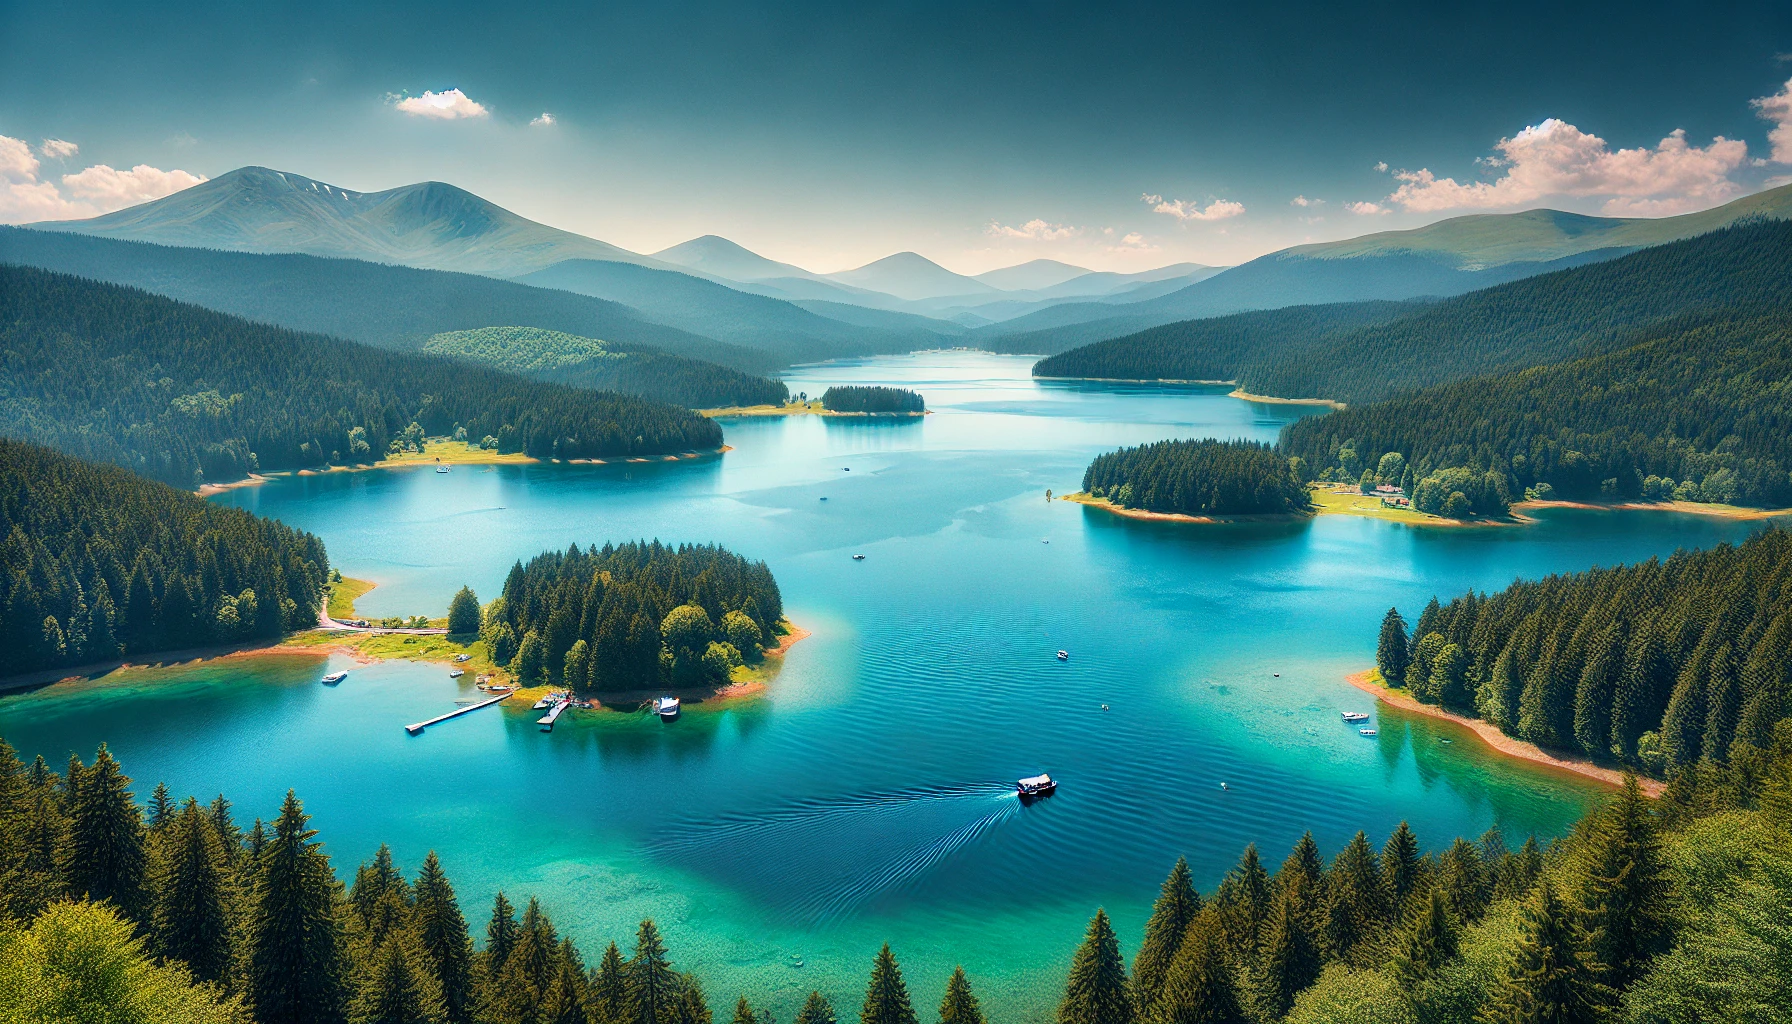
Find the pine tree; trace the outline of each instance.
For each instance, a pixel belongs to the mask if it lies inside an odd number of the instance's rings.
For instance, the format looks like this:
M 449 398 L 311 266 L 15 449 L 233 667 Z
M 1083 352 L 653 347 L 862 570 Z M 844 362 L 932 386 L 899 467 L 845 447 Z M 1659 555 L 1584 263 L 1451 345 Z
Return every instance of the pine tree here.
M 1186 859 L 1179 857 L 1162 886 L 1133 965 L 1133 989 L 1141 1015 L 1147 1014 L 1161 989 L 1166 974 L 1190 922 L 1201 909 L 1201 900 L 1193 886 Z
M 336 882 L 297 798 L 290 790 L 259 859 L 259 872 L 250 901 L 244 981 L 246 999 L 258 1024 L 332 1024 L 343 1019 L 346 999 L 344 942 L 336 918 Z
M 1741 686 L 1731 645 L 1722 645 L 1714 655 L 1708 670 L 1706 705 L 1707 715 L 1701 748 L 1703 757 L 1717 763 L 1726 763 L 1741 710 Z
M 1251 975 L 1252 1002 L 1259 1020 L 1274 1020 L 1286 1015 L 1298 993 L 1313 983 L 1321 969 L 1321 954 L 1310 921 L 1301 911 L 1299 903 L 1306 888 L 1312 884 L 1303 879 L 1292 882 L 1277 895 L 1263 933 L 1260 950 Z
M 1458 948 L 1458 927 L 1444 893 L 1434 888 L 1425 904 L 1417 909 L 1398 939 L 1392 960 L 1392 975 L 1409 998 L 1414 997 L 1437 969 L 1456 956 Z
M 590 980 L 591 1012 L 593 1024 L 624 1024 L 628 1008 L 625 966 L 618 948 L 613 941 L 607 947 Z
M 1150 1024 L 1244 1024 L 1246 1019 L 1234 982 L 1234 970 L 1224 923 L 1217 909 L 1211 906 L 1201 912 L 1191 924 L 1168 974 L 1161 994 L 1149 1019 Z
M 1623 669 L 1624 649 L 1621 627 L 1614 621 L 1593 641 L 1590 653 L 1580 677 L 1576 692 L 1573 730 L 1576 743 L 1583 752 L 1593 757 L 1604 757 L 1610 750 L 1616 688 Z
M 550 986 L 557 971 L 556 945 L 552 927 L 536 900 L 531 898 L 525 909 L 516 938 L 499 972 L 495 1004 L 508 1021 L 540 1022 Z
M 835 1012 L 830 1002 L 817 991 L 812 991 L 795 1017 L 794 1024 L 837 1024 Z
M 760 1024 L 746 996 L 742 995 L 738 999 L 731 1024 Z
M 711 1024 L 712 1020 L 711 1012 L 707 1005 L 701 986 L 696 978 L 680 978 L 681 984 L 671 1008 L 670 1024 Z
M 917 1020 L 898 964 L 886 942 L 875 958 L 861 1014 L 861 1024 L 917 1024 Z
M 1440 859 L 1437 872 L 1437 887 L 1458 919 L 1466 923 L 1471 923 L 1479 919 L 1485 910 L 1490 893 L 1491 887 L 1482 858 L 1475 846 L 1458 837 Z
M 485 947 L 481 955 L 487 980 L 496 980 L 517 940 L 519 930 L 512 905 L 501 890 L 495 896 L 492 914 L 487 926 Z
M 401 904 L 408 907 L 410 895 L 406 882 L 394 863 L 389 846 L 382 842 L 372 863 L 364 863 L 357 870 L 349 899 L 363 927 L 371 927 L 376 908 L 388 895 L 397 897 Z
M 948 981 L 939 1012 L 940 1024 L 986 1024 L 986 1019 L 965 975 L 962 966 L 957 966 Z M 797 1024 L 820 1024 L 820 1022 L 805 1022 L 800 1015 Z
M 220 793 L 208 807 L 207 814 L 215 833 L 223 845 L 227 860 L 234 867 L 242 858 L 242 843 L 243 837 L 241 831 L 234 823 L 231 813 L 231 804 Z
M 129 782 L 103 743 L 91 768 L 70 771 L 79 777 L 78 788 L 73 789 L 67 874 L 72 891 L 93 900 L 110 900 L 127 916 L 141 919 L 144 904 L 147 858 L 142 818 L 128 788 Z
M 373 951 L 349 1011 L 349 1024 L 443 1024 L 446 1018 L 439 989 L 420 954 L 407 949 L 401 933 L 394 931 Z
M 170 797 L 168 788 L 164 782 L 158 782 L 150 798 L 148 806 L 148 829 L 152 835 L 159 833 L 167 826 L 177 810 Z
M 1383 883 L 1389 897 L 1388 911 L 1390 919 L 1397 919 L 1403 911 L 1407 900 L 1420 882 L 1421 863 L 1417 839 L 1407 822 L 1402 820 L 1390 836 L 1381 855 L 1380 870 Z
M 466 923 L 449 880 L 433 850 L 425 856 L 415 885 L 412 925 L 419 947 L 440 987 L 445 1017 L 448 1024 L 469 1024 L 472 1005 L 472 950 Z
M 1409 658 L 1406 624 L 1396 608 L 1390 607 L 1382 622 L 1378 641 L 1376 663 L 1382 677 L 1388 686 L 1397 687 L 1406 685 L 1406 674 Z
M 652 919 L 644 919 L 640 926 L 633 955 L 626 965 L 627 997 L 626 1024 L 671 1024 L 682 981 L 671 965 L 656 927 Z
M 1649 616 L 1633 633 L 1626 647 L 1624 665 L 1613 698 L 1610 748 L 1614 755 L 1628 762 L 1634 758 L 1636 741 L 1645 732 L 1655 728 L 1662 722 L 1662 712 L 1666 699 L 1664 692 L 1669 675 L 1662 638 L 1657 628 L 1658 616 Z
M 1117 940 L 1105 911 L 1099 909 L 1087 929 L 1085 939 L 1074 955 L 1057 1017 L 1058 1024 L 1131 1024 L 1134 1018 L 1126 971 Z M 864 1024 L 874 1024 L 868 1018 Z
M 1613 993 L 1600 982 L 1603 969 L 1589 949 L 1589 937 L 1557 895 L 1551 883 L 1546 879 L 1525 905 L 1522 934 L 1515 954 L 1497 985 L 1482 1018 L 1487 1024 L 1592 1024 L 1602 1019 Z
M 477 598 L 469 586 L 464 586 L 454 595 L 449 608 L 447 631 L 451 634 L 476 634 L 480 630 L 481 614 Z
M 1389 918 L 1389 900 L 1374 855 L 1364 833 L 1359 831 L 1334 860 L 1328 873 L 1323 940 L 1328 955 L 1358 966 L 1369 966 L 1374 947 Z
M 587 1009 L 588 992 L 583 974 L 577 964 L 576 951 L 572 950 L 569 942 L 563 942 L 557 966 L 543 1000 L 541 1019 L 544 1024 L 590 1024 Z
M 1223 880 L 1214 897 L 1228 928 L 1228 937 L 1232 947 L 1247 956 L 1252 955 L 1258 944 L 1260 932 L 1268 914 L 1271 895 L 1270 881 L 1254 843 L 1246 847 L 1238 863 Z
M 1670 903 L 1671 889 L 1654 817 L 1633 776 L 1628 776 L 1618 799 L 1593 816 L 1582 840 L 1578 902 L 1582 921 L 1592 936 L 1591 952 L 1608 970 L 1606 981 L 1619 989 L 1630 984 L 1666 939 L 1671 923 Z
M 230 865 L 210 820 L 191 799 L 179 813 L 168 816 L 152 888 L 151 936 L 153 948 L 162 959 L 184 961 L 198 981 L 223 982 L 230 967 L 232 934 L 231 907 L 235 898 L 230 886 Z

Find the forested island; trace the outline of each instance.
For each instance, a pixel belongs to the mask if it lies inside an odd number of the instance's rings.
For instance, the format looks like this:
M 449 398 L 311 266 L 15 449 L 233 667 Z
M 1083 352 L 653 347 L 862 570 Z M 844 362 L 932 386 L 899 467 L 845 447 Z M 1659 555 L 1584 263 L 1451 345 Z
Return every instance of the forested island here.
M 925 412 L 925 401 L 919 393 L 907 389 L 879 386 L 831 386 L 822 394 L 821 401 L 823 407 L 830 412 L 845 413 L 897 414 L 919 415 Z
M 1352 1024 L 1497 1024 L 1754 1020 L 1792 984 L 1781 933 L 1792 904 L 1792 729 L 1782 724 L 1749 764 L 1706 762 L 1654 805 L 1631 782 L 1558 841 L 1510 848 L 1498 830 L 1427 852 L 1403 821 L 1378 852 L 1361 831 L 1328 861 L 1309 833 L 1272 874 L 1252 844 L 1211 894 L 1201 895 L 1181 859 L 1165 879 L 1129 969 L 1109 917 L 1099 909 L 1069 963 L 1055 1024 Z M 534 897 L 521 910 L 499 891 L 477 945 L 450 877 L 432 851 L 409 880 L 383 844 L 344 887 L 296 795 L 244 831 L 229 800 L 177 799 L 160 785 L 140 808 L 122 768 L 102 746 L 91 765 L 73 756 L 60 776 L 39 756 L 28 766 L 0 739 L 0 847 L 15 852 L 0 872 L 0 1015 L 12 1021 L 113 1019 L 126 1007 L 151 1024 L 386 1024 L 709 1024 L 714 1019 L 700 978 L 676 969 L 653 921 L 642 921 L 627 958 L 612 940 L 592 964 Z M 914 1024 L 919 1019 L 889 945 L 874 956 L 859 1018 L 865 1024 Z M 946 982 L 940 1024 L 984 1024 L 985 1017 L 961 968 Z M 799 1024 L 833 1024 L 838 1018 L 829 995 L 813 991 L 794 1020 Z M 731 1024 L 763 1024 L 764 1015 L 742 994 Z M 107 964 L 111 985 L 91 985 L 93 964 Z
M 164 651 L 276 638 L 287 631 L 315 626 L 328 566 L 323 544 L 315 536 L 241 510 L 213 505 L 190 494 L 112 466 L 90 464 L 36 445 L 0 438 L 0 606 L 8 675 Z
M 526 685 L 554 684 L 581 692 L 614 693 L 654 689 L 663 685 L 686 687 L 725 685 L 734 666 L 758 659 L 784 628 L 781 594 L 767 566 L 712 545 L 666 545 L 653 541 L 546 553 L 512 567 L 500 597 L 486 607 L 480 632 L 493 658 Z
M 1194 517 L 1249 514 L 1296 514 L 1310 509 L 1308 491 L 1287 460 L 1269 446 L 1255 442 L 1206 440 L 1163 441 L 1103 454 L 1092 460 L 1083 477 L 1083 492 L 1120 508 Z
M 1756 773 L 1792 703 L 1792 534 L 1778 529 L 1761 532 L 1739 546 L 1726 545 L 1639 564 L 1518 582 L 1496 595 L 1467 594 L 1443 606 L 1433 598 L 1408 637 L 1403 618 L 1391 608 L 1381 628 L 1376 662 L 1385 682 L 1406 689 L 1418 700 L 1482 718 L 1511 736 L 1671 779 L 1669 785 L 1687 785 L 1704 773 L 1729 765 Z
M 436 334 L 425 343 L 422 350 L 539 379 L 580 387 L 621 392 L 694 409 L 784 403 L 790 395 L 784 383 L 720 365 L 645 348 L 617 348 L 599 340 L 539 328 L 514 326 L 485 328 Z
M 0 266 L 0 374 L 16 383 L 0 400 L 0 432 L 49 445 L 89 460 L 111 462 L 184 488 L 241 478 L 250 472 L 375 463 L 402 437 L 456 435 L 534 457 L 580 458 L 655 455 L 720 447 L 721 428 L 686 410 L 646 399 L 534 381 L 433 356 L 392 352 L 327 337 L 298 334 L 128 289 L 26 268 Z

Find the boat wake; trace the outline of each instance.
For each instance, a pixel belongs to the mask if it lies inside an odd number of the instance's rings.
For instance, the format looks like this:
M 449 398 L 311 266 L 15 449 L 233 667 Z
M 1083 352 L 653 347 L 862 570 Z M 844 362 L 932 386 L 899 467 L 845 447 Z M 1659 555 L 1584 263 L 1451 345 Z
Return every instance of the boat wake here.
M 764 812 L 736 815 L 679 826 L 651 846 L 657 854 L 705 872 L 728 874 L 767 896 L 794 919 L 811 924 L 827 924 L 843 919 L 875 897 L 915 884 L 936 866 L 971 845 L 1022 808 L 1012 784 L 990 783 L 915 789 L 826 800 L 809 800 Z

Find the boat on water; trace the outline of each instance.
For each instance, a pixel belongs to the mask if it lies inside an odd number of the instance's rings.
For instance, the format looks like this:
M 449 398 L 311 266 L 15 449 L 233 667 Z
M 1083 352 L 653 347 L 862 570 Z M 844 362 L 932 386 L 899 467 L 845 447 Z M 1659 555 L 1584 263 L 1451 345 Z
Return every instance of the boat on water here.
M 464 676 L 464 670 L 456 668 L 456 669 L 451 670 L 449 674 L 450 678 L 458 678 Z
M 322 677 L 322 682 L 327 685 L 335 685 L 346 679 L 348 672 L 344 669 L 327 674 Z
M 1047 774 L 1043 773 L 1039 775 L 1018 779 L 1016 785 L 1018 794 L 1024 800 L 1031 800 L 1052 794 L 1055 790 L 1057 783 Z
M 1355 722 L 1368 720 L 1370 716 L 1369 713 L 1345 711 L 1340 713 L 1345 722 Z
M 1363 728 L 1359 730 L 1359 734 L 1366 737 L 1373 737 L 1377 735 L 1377 730 L 1373 728 Z
M 1067 661 L 1069 657 L 1067 650 L 1060 650 L 1055 653 L 1058 661 Z
M 679 698 L 674 696 L 664 696 L 656 699 L 653 704 L 653 711 L 664 720 L 670 720 L 679 716 L 681 709 L 681 702 Z
M 863 560 L 867 557 L 863 554 L 856 553 L 852 555 L 853 560 Z

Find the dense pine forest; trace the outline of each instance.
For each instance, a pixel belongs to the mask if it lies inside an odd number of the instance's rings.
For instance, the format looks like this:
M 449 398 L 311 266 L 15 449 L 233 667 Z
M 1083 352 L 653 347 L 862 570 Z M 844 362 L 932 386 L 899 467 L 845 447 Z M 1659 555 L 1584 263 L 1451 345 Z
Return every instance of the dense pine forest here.
M 317 537 L 241 510 L 215 506 L 192 495 L 111 466 L 93 465 L 41 447 L 0 437 L 0 642 L 5 643 L 7 674 L 109 660 L 117 657 L 275 637 L 316 623 L 328 562 Z
M 493 327 L 434 335 L 422 350 L 530 377 L 580 387 L 631 394 L 689 408 L 706 408 L 785 403 L 789 390 L 779 381 L 744 373 L 721 365 L 650 350 L 620 350 L 597 340 L 537 328 L 517 327 Z
M 1350 403 L 1375 401 L 1408 391 L 1483 374 L 1520 369 L 1621 350 L 1637 343 L 1645 329 L 1690 328 L 1717 318 L 1734 319 L 1778 313 L 1792 298 L 1792 222 L 1764 222 L 1723 229 L 1700 237 L 1644 249 L 1621 258 L 1526 279 L 1439 301 L 1355 330 L 1334 330 L 1341 317 L 1386 315 L 1392 304 L 1375 303 L 1354 314 L 1332 306 L 1304 314 L 1286 310 L 1177 325 L 1076 350 L 1041 363 L 1034 372 L 1048 375 L 1236 380 L 1247 392 L 1284 397 L 1322 397 Z
M 1096 456 L 1084 474 L 1083 491 L 1123 507 L 1197 516 L 1211 515 L 1302 512 L 1310 507 L 1308 492 L 1287 461 L 1268 445 L 1245 441 L 1206 440 L 1163 441 Z
M 918 414 L 925 411 L 925 401 L 919 393 L 907 389 L 878 386 L 831 386 L 823 394 L 821 399 L 824 409 L 837 412 L 892 413 Z
M 128 289 L 25 268 L 0 266 L 0 432 L 37 441 L 90 460 L 112 462 L 179 487 L 237 479 L 251 472 L 376 462 L 413 423 L 418 434 L 493 437 L 499 450 L 562 458 L 657 454 L 718 447 L 722 433 L 714 423 L 686 411 L 649 400 L 541 383 L 432 356 L 394 353 L 332 338 L 297 334 Z
M 1382 627 L 1377 662 L 1385 680 L 1408 688 L 1416 698 L 1480 716 L 1512 735 L 1549 747 L 1625 763 L 1652 774 L 1680 777 L 1727 765 L 1754 766 L 1771 746 L 1776 727 L 1792 710 L 1792 533 L 1773 528 L 1739 545 L 1676 555 L 1669 559 L 1514 584 L 1496 595 L 1467 594 L 1443 606 L 1433 599 L 1408 637 L 1400 614 L 1391 609 Z
M 1129 968 L 1107 914 L 1098 910 L 1068 966 L 1056 1024 L 1567 1024 L 1777 1021 L 1792 983 L 1786 922 L 1792 919 L 1792 729 L 1782 725 L 1750 766 L 1714 764 L 1683 779 L 1655 806 L 1631 782 L 1556 843 L 1510 848 L 1497 830 L 1429 852 L 1403 822 L 1377 852 L 1361 831 L 1328 861 L 1309 833 L 1272 874 L 1253 845 L 1210 895 L 1202 896 L 1180 859 L 1165 881 Z M 713 1024 L 701 979 L 677 970 L 653 920 L 642 921 L 627 957 L 613 940 L 592 964 L 534 897 L 517 906 L 497 892 L 478 944 L 448 874 L 432 851 L 410 880 L 383 845 L 344 887 L 300 802 L 290 792 L 274 817 L 241 829 L 226 798 L 177 800 L 160 785 L 140 808 L 120 765 L 102 746 L 91 765 L 73 756 L 60 776 L 39 756 L 28 766 L 0 739 L 0 1019 L 14 1021 L 126 1020 L 146 1024 Z M 889 945 L 872 957 L 860 1024 L 915 1024 L 920 1019 Z M 946 981 L 940 1024 L 986 1024 L 963 969 Z M 833 1024 L 839 1018 L 828 995 L 811 992 L 795 1024 Z M 730 1024 L 762 1024 L 771 1017 L 740 995 Z
M 765 647 L 773 644 L 783 616 L 780 592 L 767 566 L 713 546 L 668 546 L 655 541 L 546 553 L 512 567 L 500 597 L 486 608 L 481 632 L 495 658 L 529 685 L 547 682 L 581 691 L 624 692 L 661 686 L 725 683 L 733 666 L 758 659 Z

